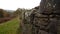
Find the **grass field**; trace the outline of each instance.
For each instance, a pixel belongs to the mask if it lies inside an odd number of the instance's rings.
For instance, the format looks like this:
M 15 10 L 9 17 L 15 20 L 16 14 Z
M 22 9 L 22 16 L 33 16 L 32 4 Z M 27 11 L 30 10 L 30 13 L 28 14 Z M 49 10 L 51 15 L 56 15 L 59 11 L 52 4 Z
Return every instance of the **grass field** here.
M 0 24 L 0 34 L 16 34 L 17 30 L 19 26 L 19 23 L 17 18 L 15 18 L 7 22 Z

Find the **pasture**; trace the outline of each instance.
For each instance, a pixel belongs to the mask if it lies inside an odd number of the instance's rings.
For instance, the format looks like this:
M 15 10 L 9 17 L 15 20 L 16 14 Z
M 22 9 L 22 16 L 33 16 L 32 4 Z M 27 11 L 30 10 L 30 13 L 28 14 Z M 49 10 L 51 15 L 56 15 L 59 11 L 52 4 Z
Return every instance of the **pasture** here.
M 17 18 L 15 18 L 7 22 L 0 24 L 0 34 L 16 34 L 17 32 L 17 30 L 19 26 L 19 22 Z

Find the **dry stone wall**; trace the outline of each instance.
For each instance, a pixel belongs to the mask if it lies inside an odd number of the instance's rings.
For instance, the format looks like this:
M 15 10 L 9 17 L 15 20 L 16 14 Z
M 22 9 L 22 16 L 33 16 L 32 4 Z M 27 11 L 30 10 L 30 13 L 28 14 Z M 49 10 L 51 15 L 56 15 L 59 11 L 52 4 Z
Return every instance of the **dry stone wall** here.
M 22 24 L 20 25 L 22 32 L 21 30 L 21 34 L 60 34 L 60 11 L 59 13 L 60 9 L 60 6 L 59 8 L 60 4 L 60 0 L 41 0 L 40 6 L 34 8 L 34 10 L 30 12 L 23 12 L 22 15 L 22 19 L 20 23 Z

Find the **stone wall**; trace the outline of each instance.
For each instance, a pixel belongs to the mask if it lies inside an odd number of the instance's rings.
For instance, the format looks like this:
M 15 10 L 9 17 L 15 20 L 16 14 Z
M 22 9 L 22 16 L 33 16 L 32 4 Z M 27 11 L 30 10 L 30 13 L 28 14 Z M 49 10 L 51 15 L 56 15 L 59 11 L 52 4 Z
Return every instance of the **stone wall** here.
M 35 9 L 30 12 L 23 12 L 22 15 L 21 19 L 22 17 L 22 19 L 20 23 L 22 24 L 20 24 L 21 30 L 21 34 L 60 34 L 60 17 L 59 13 L 60 9 L 59 10 L 60 7 L 58 6 L 60 2 L 60 0 L 41 0 L 40 6 L 33 8 Z

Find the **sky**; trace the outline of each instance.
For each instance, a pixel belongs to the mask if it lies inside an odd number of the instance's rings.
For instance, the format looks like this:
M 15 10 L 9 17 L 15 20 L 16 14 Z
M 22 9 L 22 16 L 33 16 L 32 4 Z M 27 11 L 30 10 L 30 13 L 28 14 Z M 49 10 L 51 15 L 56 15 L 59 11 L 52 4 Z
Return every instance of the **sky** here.
M 15 9 L 20 8 L 31 9 L 39 5 L 39 4 L 41 0 L 0 0 L 0 8 L 8 10 L 17 10 Z

